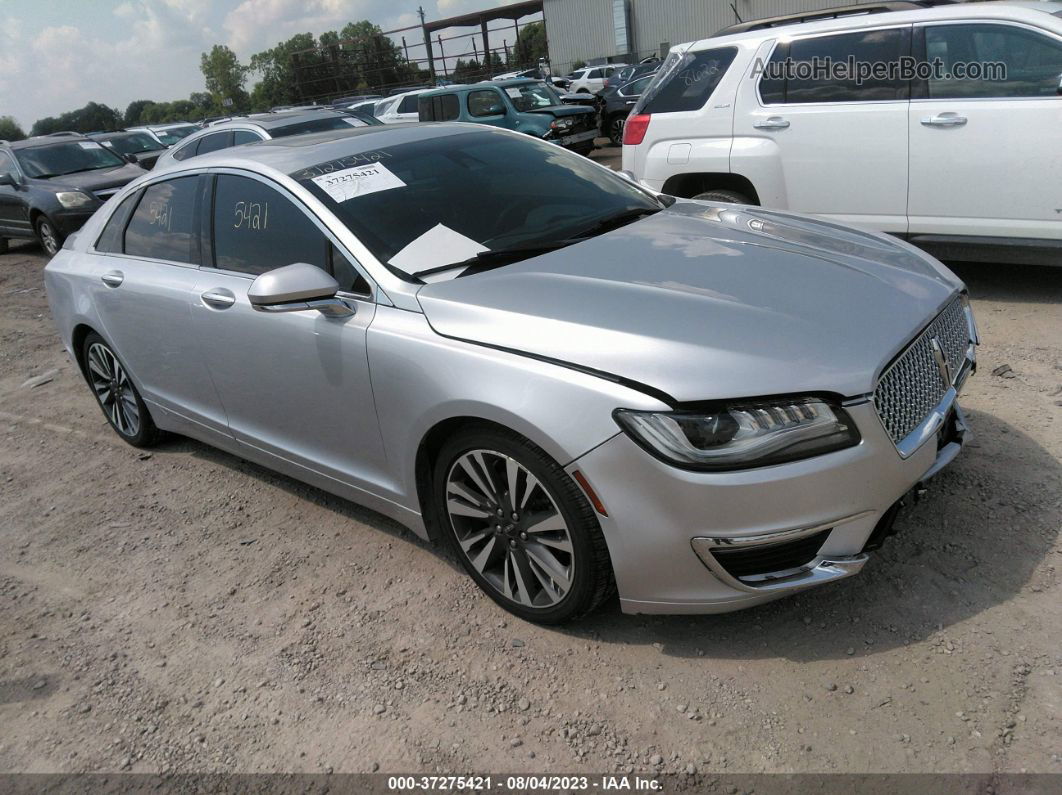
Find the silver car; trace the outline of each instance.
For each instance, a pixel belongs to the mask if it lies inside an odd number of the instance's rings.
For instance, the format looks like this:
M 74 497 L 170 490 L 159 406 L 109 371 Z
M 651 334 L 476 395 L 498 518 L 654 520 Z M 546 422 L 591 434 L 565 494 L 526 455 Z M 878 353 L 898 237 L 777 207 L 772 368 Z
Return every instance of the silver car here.
M 887 534 L 903 497 L 951 461 L 964 443 L 965 425 L 955 395 L 974 366 L 976 332 L 962 283 L 938 261 L 893 238 L 791 214 L 653 195 L 596 163 L 525 135 L 476 125 L 444 124 L 336 130 L 223 150 L 141 177 L 108 202 L 46 267 L 47 294 L 62 339 L 118 436 L 137 447 L 155 444 L 165 431 L 189 436 L 362 504 L 452 547 L 469 574 L 495 602 L 527 620 L 556 623 L 584 614 L 615 596 L 628 613 L 720 612 L 746 607 L 857 573 Z

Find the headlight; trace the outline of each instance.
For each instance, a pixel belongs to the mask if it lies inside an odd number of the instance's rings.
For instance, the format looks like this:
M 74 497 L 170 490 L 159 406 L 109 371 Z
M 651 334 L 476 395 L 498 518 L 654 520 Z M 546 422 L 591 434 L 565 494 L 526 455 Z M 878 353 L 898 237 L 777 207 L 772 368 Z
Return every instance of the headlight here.
M 853 422 L 844 410 L 816 398 L 798 398 L 730 404 L 713 411 L 646 412 L 621 409 L 613 412 L 617 422 L 640 445 L 655 456 L 682 468 L 702 470 L 731 470 L 775 464 L 827 453 L 857 444 L 860 438 Z
M 67 209 L 72 209 L 87 206 L 92 204 L 92 198 L 83 192 L 77 191 L 71 191 L 69 192 L 57 192 L 56 196 L 60 204 Z
M 550 128 L 557 130 L 565 130 L 572 127 L 574 123 L 572 119 L 556 119 L 550 123 Z

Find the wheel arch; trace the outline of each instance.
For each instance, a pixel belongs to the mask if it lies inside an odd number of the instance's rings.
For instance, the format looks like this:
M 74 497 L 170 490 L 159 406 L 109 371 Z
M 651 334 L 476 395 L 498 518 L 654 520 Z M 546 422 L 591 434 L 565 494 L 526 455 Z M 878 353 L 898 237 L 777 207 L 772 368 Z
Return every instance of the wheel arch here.
M 740 193 L 747 196 L 756 204 L 761 204 L 759 194 L 752 182 L 746 177 L 739 174 L 724 172 L 697 172 L 691 173 L 676 174 L 667 179 L 660 192 L 682 198 L 691 198 L 696 195 L 712 190 L 728 190 Z
M 78 322 L 73 328 L 71 332 L 71 347 L 76 362 L 83 376 L 87 378 L 87 371 L 84 359 L 84 343 L 89 334 L 94 333 L 102 337 L 99 331 L 84 322 Z

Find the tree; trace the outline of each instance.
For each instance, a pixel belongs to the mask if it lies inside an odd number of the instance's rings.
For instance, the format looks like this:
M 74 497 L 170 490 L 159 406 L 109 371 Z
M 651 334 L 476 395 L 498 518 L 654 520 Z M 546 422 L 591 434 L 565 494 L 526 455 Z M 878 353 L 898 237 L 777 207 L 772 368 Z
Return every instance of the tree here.
M 141 124 L 146 109 L 155 103 L 151 100 L 142 99 L 131 102 L 127 107 L 124 116 L 124 125 L 128 127 Z
M 26 136 L 24 131 L 18 123 L 12 116 L 7 115 L 5 116 L 0 116 L 0 140 L 4 140 L 15 141 L 24 139 Z
M 240 63 L 233 51 L 225 45 L 214 45 L 210 53 L 202 53 L 200 68 L 204 76 L 207 90 L 214 98 L 217 105 L 224 105 L 226 100 L 231 100 L 229 107 L 233 110 L 242 110 L 248 106 L 248 96 L 244 88 L 247 76 L 248 68 Z
M 252 55 L 250 62 L 250 70 L 262 76 L 252 90 L 251 102 L 255 110 L 265 110 L 273 106 L 294 103 L 300 98 L 297 89 L 296 70 L 292 55 L 316 48 L 316 43 L 311 33 L 298 34 L 268 50 Z
M 31 135 L 41 135 L 61 131 L 91 132 L 96 131 L 113 131 L 122 127 L 123 118 L 120 112 L 101 103 L 90 102 L 82 108 L 62 114 L 58 117 L 48 117 L 36 121 L 31 130 Z
M 513 49 L 510 65 L 520 69 L 527 69 L 537 66 L 539 58 L 548 58 L 548 50 L 545 26 L 543 22 L 533 22 L 520 29 L 518 40 Z

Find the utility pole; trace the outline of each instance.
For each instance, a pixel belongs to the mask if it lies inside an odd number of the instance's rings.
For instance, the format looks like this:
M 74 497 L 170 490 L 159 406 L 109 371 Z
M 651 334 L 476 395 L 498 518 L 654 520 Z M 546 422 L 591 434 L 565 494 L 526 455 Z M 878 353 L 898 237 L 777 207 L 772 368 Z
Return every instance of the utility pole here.
M 418 13 L 421 23 L 427 59 L 431 82 L 434 85 L 436 81 L 436 74 L 433 57 L 431 36 L 426 27 L 424 7 L 418 7 Z M 445 68 L 445 60 L 444 62 L 444 70 Z

